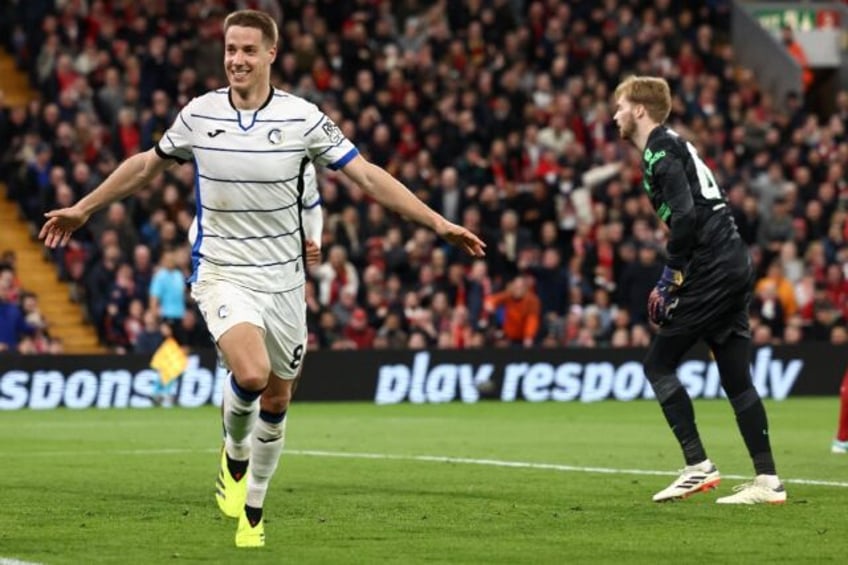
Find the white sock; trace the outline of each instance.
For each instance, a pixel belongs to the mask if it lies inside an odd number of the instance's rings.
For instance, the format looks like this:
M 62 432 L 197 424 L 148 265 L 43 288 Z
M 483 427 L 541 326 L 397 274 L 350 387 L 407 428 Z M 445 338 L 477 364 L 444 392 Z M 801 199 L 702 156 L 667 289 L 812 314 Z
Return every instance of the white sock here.
M 713 466 L 713 464 L 709 458 L 708 458 L 698 463 L 693 465 L 687 466 L 688 469 L 696 469 L 700 471 L 705 471 L 711 469 Z
M 255 426 L 259 409 L 259 396 L 262 392 L 252 392 L 241 389 L 231 374 L 224 386 L 223 397 L 223 422 L 226 433 L 225 442 L 225 448 L 228 455 L 231 459 L 242 461 L 249 459 L 250 455 L 250 436 Z
M 246 505 L 256 508 L 262 508 L 270 480 L 275 471 L 285 443 L 286 418 L 284 412 L 281 420 L 274 421 L 280 416 L 263 412 L 257 422 L 251 441 L 251 448 L 250 461 L 248 467 L 248 475 Z
M 775 489 L 780 487 L 781 483 L 777 475 L 767 475 L 763 474 L 756 477 L 756 478 L 759 483 L 765 486 Z

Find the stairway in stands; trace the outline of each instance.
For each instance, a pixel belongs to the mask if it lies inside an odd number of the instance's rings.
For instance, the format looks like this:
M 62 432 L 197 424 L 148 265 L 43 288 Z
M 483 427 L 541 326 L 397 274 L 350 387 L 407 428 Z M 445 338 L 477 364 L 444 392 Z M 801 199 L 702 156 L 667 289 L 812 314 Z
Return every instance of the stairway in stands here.
M 40 241 L 33 240 L 28 226 L 22 219 L 16 204 L 5 198 L 5 186 L 0 182 L 0 244 L 0 250 L 11 249 L 17 253 L 17 274 L 23 288 L 36 294 L 41 310 L 49 325 L 48 331 L 53 336 L 61 339 L 66 353 L 79 354 L 102 353 L 106 350 L 99 345 L 94 328 L 84 321 L 82 306 L 71 301 L 69 285 L 58 280 L 56 268 L 49 260 Z M 36 95 L 30 88 L 25 75 L 17 70 L 13 59 L 0 49 L 0 75 L 6 104 L 11 107 L 24 105 Z
M 2 82 L 0 82 L 0 89 L 5 93 L 5 104 L 11 107 L 25 106 L 36 94 L 30 89 L 28 80 L 25 74 L 19 71 L 16 66 L 13 58 L 0 47 L 0 77 L 2 77 Z

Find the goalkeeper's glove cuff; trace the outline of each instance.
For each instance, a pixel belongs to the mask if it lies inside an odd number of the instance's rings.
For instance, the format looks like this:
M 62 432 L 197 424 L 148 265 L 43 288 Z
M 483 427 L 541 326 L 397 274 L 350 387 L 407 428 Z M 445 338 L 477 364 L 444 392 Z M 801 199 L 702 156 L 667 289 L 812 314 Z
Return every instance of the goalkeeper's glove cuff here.
M 666 287 L 670 286 L 679 287 L 683 284 L 684 277 L 683 276 L 683 271 L 666 266 L 663 270 L 660 280 L 661 285 L 663 282 Z
M 679 303 L 679 298 L 675 296 L 678 290 L 683 283 L 683 271 L 666 266 L 663 271 L 661 276 L 649 298 L 648 309 L 649 315 L 652 321 L 661 325 L 665 323 L 671 319 L 672 313 Z

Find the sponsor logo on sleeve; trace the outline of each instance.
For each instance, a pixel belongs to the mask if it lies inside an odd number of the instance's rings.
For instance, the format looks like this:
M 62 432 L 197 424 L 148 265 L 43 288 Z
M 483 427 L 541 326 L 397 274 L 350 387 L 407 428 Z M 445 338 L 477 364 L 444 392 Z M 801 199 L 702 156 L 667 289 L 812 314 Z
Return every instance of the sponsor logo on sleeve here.
M 330 141 L 335 144 L 341 141 L 343 137 L 342 133 L 338 126 L 330 120 L 326 120 L 322 127 L 323 131 Z

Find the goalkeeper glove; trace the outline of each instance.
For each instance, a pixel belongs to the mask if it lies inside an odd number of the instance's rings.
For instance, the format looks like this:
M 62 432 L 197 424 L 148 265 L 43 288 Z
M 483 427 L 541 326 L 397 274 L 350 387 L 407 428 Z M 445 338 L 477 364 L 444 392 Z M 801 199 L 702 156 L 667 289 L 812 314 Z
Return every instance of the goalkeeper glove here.
M 678 290 L 683 283 L 683 275 L 682 271 L 673 269 L 666 266 L 658 282 L 649 297 L 648 306 L 648 313 L 652 322 L 661 325 L 671 319 L 673 311 L 678 306 L 679 298 L 675 296 Z

